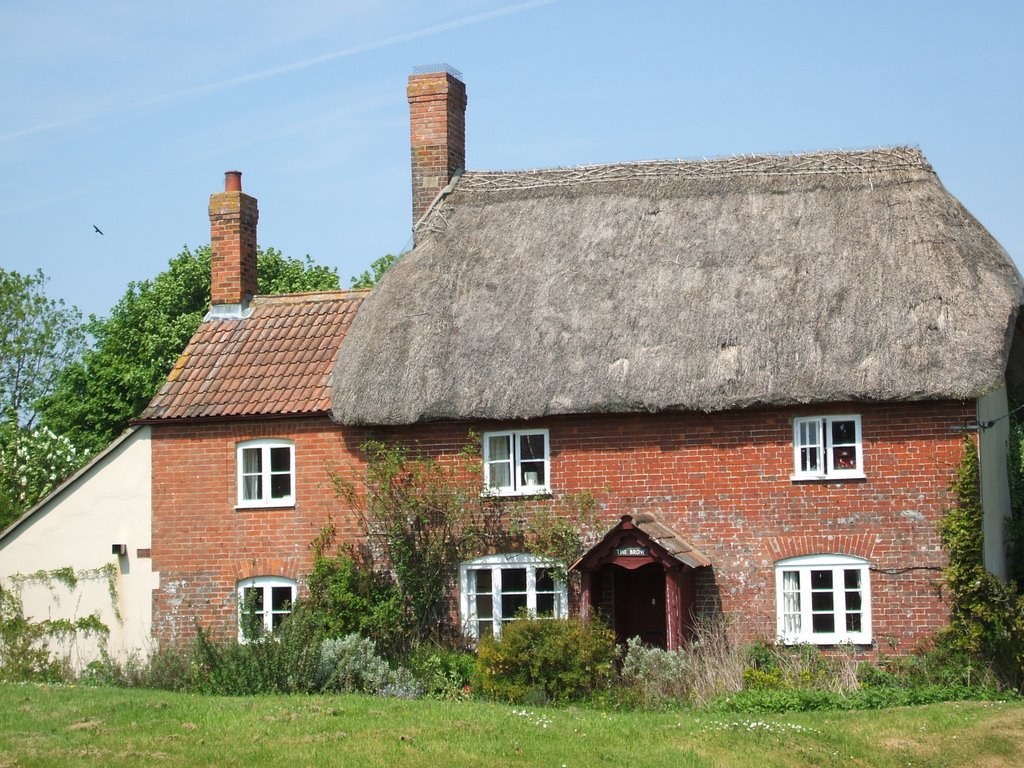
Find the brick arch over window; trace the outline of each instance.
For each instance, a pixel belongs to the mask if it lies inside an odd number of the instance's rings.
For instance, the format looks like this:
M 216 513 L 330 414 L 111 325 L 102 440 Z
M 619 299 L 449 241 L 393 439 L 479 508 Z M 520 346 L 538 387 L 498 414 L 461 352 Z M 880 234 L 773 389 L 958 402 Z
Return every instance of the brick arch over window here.
M 766 549 L 765 556 L 770 562 L 816 553 L 829 553 L 857 557 L 871 561 L 875 561 L 875 549 L 878 543 L 878 535 L 866 534 L 834 534 L 771 536 L 764 538 L 764 544 Z
M 298 581 L 299 566 L 298 559 L 293 557 L 260 557 L 240 560 L 235 563 L 233 574 L 236 581 L 257 577 L 268 576 L 275 576 L 290 579 L 294 581 Z

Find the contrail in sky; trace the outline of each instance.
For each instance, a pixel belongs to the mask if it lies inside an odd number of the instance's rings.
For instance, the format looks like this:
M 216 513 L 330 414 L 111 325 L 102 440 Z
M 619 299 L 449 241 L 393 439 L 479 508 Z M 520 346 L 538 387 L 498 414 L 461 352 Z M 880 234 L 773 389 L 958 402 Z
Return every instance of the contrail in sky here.
M 556 2 L 556 0 L 530 0 L 524 2 L 430 26 L 287 64 L 139 101 L 120 108 L 43 124 L 0 135 L 0 142 L 5 142 L 85 122 L 109 115 L 127 112 L 142 108 L 157 106 L 244 84 L 269 78 L 336 60 L 430 36 L 508 15 L 514 14 Z

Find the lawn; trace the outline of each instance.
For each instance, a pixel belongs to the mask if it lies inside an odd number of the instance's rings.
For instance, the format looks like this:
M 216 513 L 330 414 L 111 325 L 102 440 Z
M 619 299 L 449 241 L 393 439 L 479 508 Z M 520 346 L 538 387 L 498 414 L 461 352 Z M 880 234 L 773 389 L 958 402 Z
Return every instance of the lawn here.
M 355 696 L 274 696 L 231 698 L 141 690 L 0 684 L 0 766 L 363 766 L 636 766 L 644 768 L 662 766 L 974 766 L 981 768 L 1024 765 L 1024 705 L 1020 703 L 956 703 L 879 711 L 810 713 L 753 717 L 702 713 L 603 712 L 584 708 L 525 708 L 473 701 L 457 703 L 397 700 Z

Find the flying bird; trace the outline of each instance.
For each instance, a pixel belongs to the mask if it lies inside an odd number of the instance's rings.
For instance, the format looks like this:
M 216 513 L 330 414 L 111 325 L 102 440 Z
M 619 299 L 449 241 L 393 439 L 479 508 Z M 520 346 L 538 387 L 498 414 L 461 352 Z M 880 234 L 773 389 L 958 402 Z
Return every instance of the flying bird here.
M 94 228 L 95 232 L 101 235 L 105 234 L 94 224 Z

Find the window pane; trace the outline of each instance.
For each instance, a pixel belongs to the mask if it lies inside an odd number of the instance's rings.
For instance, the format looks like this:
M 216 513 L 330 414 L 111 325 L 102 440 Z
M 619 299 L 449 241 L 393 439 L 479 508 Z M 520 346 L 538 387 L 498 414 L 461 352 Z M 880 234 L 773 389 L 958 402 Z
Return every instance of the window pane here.
M 800 593 L 800 571 L 784 571 L 783 576 L 783 599 L 784 631 L 788 634 L 793 635 L 799 633 L 802 627 Z
M 861 571 L 858 569 L 848 569 L 844 571 L 844 584 L 846 589 L 859 589 L 861 584 Z
M 537 594 L 537 616 L 553 616 L 555 613 L 555 594 Z
M 834 611 L 834 594 L 830 592 L 811 592 L 811 604 L 812 612 Z
M 543 460 L 545 455 L 544 446 L 545 438 L 544 434 L 520 435 L 520 461 Z
M 272 472 L 290 472 L 291 466 L 290 458 L 291 452 L 288 447 L 275 447 L 270 449 L 270 467 Z
M 551 571 L 548 569 L 537 569 L 536 576 L 536 587 L 538 591 L 555 591 L 555 583 Z
M 856 424 L 854 420 L 831 421 L 831 432 L 833 445 L 851 445 L 856 443 Z
M 477 633 L 479 638 L 490 637 L 493 635 L 493 625 L 492 621 L 489 620 L 485 621 L 477 621 Z
M 848 591 L 845 596 L 846 608 L 851 611 L 860 611 L 862 606 L 861 599 L 861 593 L 858 591 Z
M 262 612 L 264 607 L 264 594 L 261 588 L 250 587 L 243 590 L 243 603 L 245 607 L 257 612 Z
M 835 447 L 832 452 L 833 460 L 833 467 L 836 469 L 857 469 L 856 455 L 856 451 L 854 447 Z
M 515 617 L 527 608 L 527 598 L 526 594 L 503 594 L 501 598 L 501 611 L 502 619 L 507 620 Z
M 276 630 L 282 623 L 287 616 L 287 613 L 277 613 L 271 615 L 271 625 L 272 629 Z
M 511 568 L 502 570 L 502 592 L 525 592 L 527 587 L 527 572 L 526 568 Z
M 831 613 L 825 613 L 821 614 L 812 614 L 812 631 L 815 633 L 833 633 L 835 630 L 835 616 Z
M 489 486 L 492 488 L 506 488 L 511 486 L 511 466 L 507 463 L 489 463 Z
M 477 595 L 476 600 L 477 618 L 482 619 L 491 619 L 493 616 L 493 597 L 489 594 L 487 595 Z
M 262 496 L 262 478 L 259 474 L 254 476 L 246 476 L 243 480 L 243 500 L 259 500 Z
M 801 464 L 800 468 L 801 472 L 816 472 L 820 471 L 819 453 L 817 448 L 803 448 L 801 451 Z
M 543 462 L 525 462 L 521 464 L 521 483 L 522 487 L 543 486 L 546 482 Z
M 272 587 L 272 611 L 291 611 L 292 591 L 290 587 Z
M 258 448 L 247 448 L 242 450 L 243 462 L 243 473 L 246 474 L 260 473 L 262 468 L 262 451 Z
M 488 569 L 486 570 L 475 570 L 470 572 L 475 576 L 474 584 L 470 587 L 475 591 L 489 593 L 492 591 L 492 571 Z
M 271 476 L 271 497 L 277 499 L 289 497 L 291 494 L 291 474 L 275 474 Z
M 861 613 L 846 613 L 846 630 L 850 632 L 860 632 L 862 628 L 861 619 Z
M 811 573 L 811 590 L 827 589 L 831 590 L 833 586 L 833 574 L 831 570 L 813 570 Z
M 498 435 L 488 437 L 488 445 L 489 461 L 495 461 L 506 460 L 511 458 L 511 444 L 509 435 Z
M 806 420 L 798 423 L 798 439 L 800 463 L 800 471 L 807 473 L 821 473 L 821 422 L 817 420 Z

